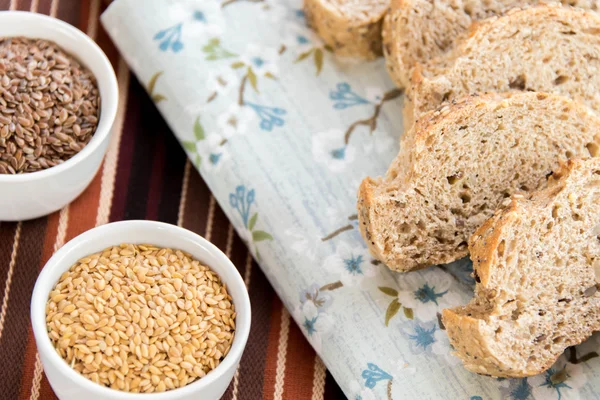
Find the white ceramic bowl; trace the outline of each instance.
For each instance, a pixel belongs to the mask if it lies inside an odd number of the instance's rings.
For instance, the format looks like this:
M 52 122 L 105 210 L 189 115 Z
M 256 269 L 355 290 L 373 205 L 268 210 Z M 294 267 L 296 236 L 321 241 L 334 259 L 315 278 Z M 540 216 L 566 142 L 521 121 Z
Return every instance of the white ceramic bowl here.
M 39 276 L 34 289 L 31 302 L 31 320 L 38 351 L 46 374 L 52 387 L 61 400 L 104 400 L 108 399 L 121 400 L 211 400 L 220 398 L 232 379 L 238 365 L 249 335 L 251 316 L 249 296 L 242 277 L 229 259 L 215 246 L 195 233 L 173 225 L 151 221 L 122 221 L 101 226 L 88 231 L 73 239 L 55 253 L 45 266 Z M 56 352 L 47 333 L 45 308 L 50 292 L 54 287 L 61 275 L 79 259 L 114 245 L 123 243 L 146 243 L 186 251 L 215 271 L 226 285 L 236 307 L 236 332 L 230 351 L 220 364 L 204 377 L 184 387 L 161 393 L 143 394 L 128 393 L 107 388 L 95 383 L 76 372 Z
M 118 87 L 113 68 L 103 51 L 86 35 L 74 27 L 57 19 L 35 13 L 12 11 L 0 12 L 0 37 L 22 36 L 53 41 L 84 64 L 96 76 L 101 98 L 101 113 L 97 129 L 91 140 L 80 152 L 64 163 L 42 171 L 17 175 L 0 174 L 0 221 L 10 221 L 32 219 L 51 213 L 63 207 L 78 197 L 89 184 L 97 171 L 108 146 L 111 130 L 116 114 L 118 99 Z

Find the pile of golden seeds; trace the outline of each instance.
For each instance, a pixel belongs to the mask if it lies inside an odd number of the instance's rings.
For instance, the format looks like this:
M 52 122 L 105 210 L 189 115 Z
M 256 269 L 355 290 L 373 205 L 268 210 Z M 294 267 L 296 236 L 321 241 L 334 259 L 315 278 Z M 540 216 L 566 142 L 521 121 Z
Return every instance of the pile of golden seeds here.
M 45 40 L 20 37 L 0 38 L 0 174 L 13 174 L 38 171 L 60 164 L 80 151 L 89 142 L 97 127 L 100 111 L 100 100 L 99 91 L 93 74 L 55 44 Z
M 215 273 L 188 254 L 180 251 L 148 245 L 121 244 L 81 259 L 63 275 L 50 295 L 46 308 L 48 333 L 59 355 L 67 361 L 72 368 L 94 382 L 118 390 L 143 393 L 160 392 L 184 386 L 204 376 L 218 365 L 230 350 L 235 330 L 235 309 L 226 287 Z

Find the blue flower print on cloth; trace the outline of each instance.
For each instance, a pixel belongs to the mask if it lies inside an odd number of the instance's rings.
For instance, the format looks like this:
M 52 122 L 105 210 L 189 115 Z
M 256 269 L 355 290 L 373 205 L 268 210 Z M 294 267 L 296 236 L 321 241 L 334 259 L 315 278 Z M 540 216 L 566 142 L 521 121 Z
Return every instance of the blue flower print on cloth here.
M 271 107 L 248 102 L 245 104 L 253 109 L 256 114 L 260 119 L 260 128 L 265 131 L 272 131 L 276 127 L 280 127 L 284 126 L 285 122 L 283 116 L 287 115 L 287 111 L 279 107 Z
M 337 85 L 335 90 L 330 91 L 329 98 L 334 102 L 333 107 L 337 109 L 345 109 L 354 106 L 363 104 L 367 104 L 370 102 L 365 98 L 352 91 L 350 84 L 344 82 L 337 84 Z
M 412 308 L 416 318 L 422 321 L 431 321 L 437 319 L 437 313 L 446 308 L 462 304 L 464 304 L 462 298 L 450 289 L 454 281 L 451 275 L 444 273 L 440 274 L 439 271 L 427 270 L 408 274 L 404 274 L 398 278 L 399 293 L 398 296 L 399 302 L 406 307 Z
M 327 131 L 317 133 L 312 136 L 312 154 L 315 162 L 324 166 L 333 173 L 341 173 L 350 164 L 354 161 L 356 151 L 354 147 L 345 142 L 345 132 L 339 129 L 332 129 Z
M 256 193 L 254 189 L 249 189 L 244 185 L 239 185 L 235 188 L 235 192 L 229 194 L 229 206 L 237 212 L 243 223 L 243 227 L 238 229 L 238 233 L 242 239 L 249 247 L 257 259 L 260 260 L 260 255 L 258 245 L 261 242 L 273 240 L 273 236 L 269 233 L 263 230 L 259 229 L 259 224 L 257 224 L 259 216 L 258 212 L 254 211 L 255 197 Z
M 555 365 L 543 373 L 527 379 L 532 388 L 532 391 L 536 399 L 554 399 L 561 400 L 580 399 L 579 389 L 586 384 L 587 379 L 582 365 L 562 362 L 559 360 Z
M 436 331 L 439 330 L 436 322 L 421 323 L 421 322 L 409 323 L 409 328 L 401 328 L 401 330 L 408 339 L 411 351 L 415 354 L 431 353 L 433 344 L 436 343 Z
M 291 52 L 294 59 L 298 59 L 299 56 L 317 48 L 322 50 L 324 46 L 321 41 L 315 33 L 303 24 L 296 23 L 292 22 L 284 27 L 285 31 L 283 35 L 283 45 Z
M 498 381 L 501 388 L 500 390 L 503 398 L 513 400 L 527 400 L 531 398 L 532 394 L 532 388 L 527 378 L 517 379 L 511 379 L 500 378 Z
M 365 382 L 365 387 L 373 389 L 379 382 L 384 381 L 389 381 L 393 379 L 392 376 L 377 365 L 373 363 L 367 363 L 367 369 L 363 370 L 361 375 Z
M 196 142 L 196 150 L 198 154 L 204 162 L 201 165 L 201 167 L 212 173 L 216 171 L 229 160 L 230 156 L 229 149 L 225 146 L 223 146 L 224 137 L 217 133 L 209 133 L 204 140 Z
M 454 350 L 450 344 L 447 334 L 439 325 L 438 321 L 425 323 L 421 322 L 412 322 L 405 324 L 400 328 L 402 333 L 409 339 L 410 347 L 413 354 L 425 355 L 439 359 L 449 366 L 456 366 L 460 364 L 460 359 L 452 354 Z
M 194 141 L 182 141 L 182 145 L 187 151 L 196 168 L 205 170 L 211 172 L 216 172 L 229 158 L 229 152 L 227 147 L 225 146 L 226 140 L 221 134 L 212 132 L 207 134 L 204 129 L 199 116 L 194 123 L 193 131 L 194 137 Z
M 159 41 L 159 46 L 160 50 L 164 51 L 171 50 L 176 53 L 183 49 L 183 43 L 181 39 L 182 35 L 182 25 L 183 24 L 179 23 L 172 26 L 159 31 L 154 37 L 154 40 Z
M 186 38 L 213 37 L 220 36 L 223 32 L 223 25 L 224 21 L 220 5 L 217 1 L 210 0 L 199 2 L 191 0 L 179 0 L 175 1 L 169 1 L 170 5 L 170 11 L 175 19 L 181 22 L 168 27 L 162 28 L 154 35 L 154 40 L 158 42 L 161 51 L 171 51 L 178 53 L 184 49 Z M 190 6 L 194 11 L 190 12 Z
M 258 46 L 250 42 L 240 57 L 240 61 L 246 65 L 251 66 L 255 74 L 264 76 L 268 74 L 275 76 L 279 75 L 279 65 L 278 67 L 279 56 L 276 49 Z
M 294 312 L 295 321 L 299 321 L 300 327 L 302 329 L 309 341 L 316 351 L 320 351 L 324 337 L 330 334 L 333 322 L 332 318 L 324 311 L 321 311 L 319 305 L 311 300 L 307 300 L 300 303 L 300 305 Z
M 356 286 L 361 284 L 363 281 L 371 279 L 378 274 L 379 268 L 371 262 L 373 261 L 367 248 L 362 246 L 353 247 L 344 241 L 339 241 L 336 247 L 336 253 L 326 258 L 323 262 L 324 267 L 332 274 L 346 287 Z
M 346 81 L 341 83 L 338 83 L 335 89 L 330 91 L 329 96 L 333 103 L 333 108 L 341 110 L 358 105 L 367 104 L 376 104 L 382 102 L 384 95 L 384 91 L 379 87 L 368 87 L 366 90 L 364 95 L 360 95 L 354 92 L 351 87 Z

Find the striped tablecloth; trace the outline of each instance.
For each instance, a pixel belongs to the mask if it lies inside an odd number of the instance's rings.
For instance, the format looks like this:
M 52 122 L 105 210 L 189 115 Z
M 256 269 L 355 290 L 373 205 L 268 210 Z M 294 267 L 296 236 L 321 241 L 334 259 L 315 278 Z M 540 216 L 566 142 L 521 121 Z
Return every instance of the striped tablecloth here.
M 52 253 L 72 238 L 95 226 L 109 222 L 130 219 L 157 220 L 180 225 L 202 235 L 226 252 L 248 284 L 253 311 L 252 327 L 247 347 L 234 380 L 225 395 L 224 399 L 338 399 L 344 396 L 286 311 L 196 171 L 186 160 L 184 153 L 141 86 L 131 74 L 97 19 L 109 1 L 94 0 L 0 0 L 0 9 L 30 10 L 55 16 L 68 22 L 85 32 L 99 43 L 113 64 L 120 86 L 120 107 L 108 153 L 102 166 L 88 189 L 72 204 L 48 217 L 20 223 L 0 223 L 0 356 L 3 361 L 0 370 L 0 399 L 37 399 L 48 400 L 56 398 L 45 377 L 37 353 L 29 318 L 29 302 L 37 275 Z

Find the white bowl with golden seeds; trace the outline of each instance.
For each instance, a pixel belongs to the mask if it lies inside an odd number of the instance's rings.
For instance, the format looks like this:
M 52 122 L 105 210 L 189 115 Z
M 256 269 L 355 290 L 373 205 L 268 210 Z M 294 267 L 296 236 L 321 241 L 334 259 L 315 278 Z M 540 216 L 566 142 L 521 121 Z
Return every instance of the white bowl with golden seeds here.
M 80 142 L 65 134 L 65 129 L 55 130 L 55 120 L 62 127 L 74 128 L 78 136 L 88 129 L 70 121 L 76 116 L 57 109 L 57 103 L 68 104 L 70 100 L 80 101 L 79 92 L 69 92 L 69 88 L 59 101 L 33 98 L 41 92 L 24 92 L 25 88 L 30 88 L 24 80 L 21 87 L 17 78 L 9 79 L 7 73 L 0 71 L 0 109 L 0 126 L 10 120 L 10 133 L 3 125 L 0 130 L 0 145 L 4 158 L 0 160 L 0 193 L 6 194 L 0 197 L 0 221 L 26 220 L 46 215 L 63 207 L 78 197 L 89 184 L 98 170 L 109 143 L 112 126 L 115 119 L 118 101 L 118 87 L 113 68 L 103 51 L 85 34 L 73 26 L 54 18 L 35 13 L 7 11 L 0 13 L 0 38 L 22 37 L 40 39 L 52 42 L 88 69 L 95 78 L 100 96 L 100 117 L 88 116 L 95 129 L 92 137 Z M 47 66 L 43 59 L 39 59 L 37 67 L 34 63 L 26 68 L 39 80 L 44 78 L 45 82 L 38 82 L 42 87 L 49 86 L 49 78 L 40 75 Z M 63 162 L 53 149 L 47 156 L 41 147 L 47 149 L 51 147 L 74 155 Z M 50 129 L 51 133 L 40 134 L 40 121 L 48 113 L 53 122 L 41 124 L 41 130 Z M 33 172 L 25 172 L 36 169 L 30 165 L 40 165 L 40 158 L 46 169 Z M 9 102 L 18 92 L 21 100 Z M 27 168 L 24 162 L 26 158 L 34 160 Z M 69 62 L 60 55 L 58 63 Z M 50 77 L 65 83 L 58 75 Z M 6 95 L 13 87 L 20 90 Z M 44 103 L 38 107 L 36 101 Z M 54 111 L 59 118 L 52 117 Z M 27 77 L 20 80 L 31 78 L 27 72 Z
M 233 378 L 249 335 L 251 316 L 249 297 L 243 279 L 231 261 L 214 245 L 192 232 L 176 226 L 152 221 L 122 221 L 101 226 L 88 231 L 73 239 L 55 253 L 40 273 L 32 295 L 31 316 L 34 335 L 44 370 L 54 391 L 63 400 L 95 399 L 145 400 L 219 399 Z

